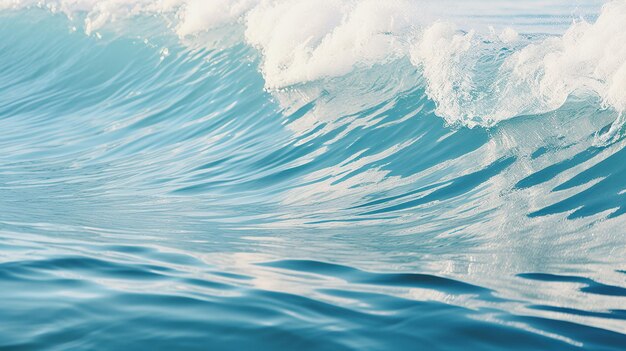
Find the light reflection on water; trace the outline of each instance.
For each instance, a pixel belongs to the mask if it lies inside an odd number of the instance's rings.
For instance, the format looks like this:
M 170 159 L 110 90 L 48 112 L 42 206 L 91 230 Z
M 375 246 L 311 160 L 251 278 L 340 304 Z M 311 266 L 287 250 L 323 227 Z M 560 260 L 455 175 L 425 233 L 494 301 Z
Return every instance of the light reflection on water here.
M 258 53 L 241 43 L 222 51 L 191 50 L 166 35 L 170 56 L 161 59 L 159 51 L 130 36 L 111 36 L 99 41 L 79 33 L 67 33 L 67 19 L 30 10 L 0 17 L 0 50 L 0 292 L 0 349 L 251 349 L 255 348 L 352 349 L 557 349 L 617 350 L 625 344 L 626 238 L 623 234 L 624 182 L 623 141 L 598 147 L 595 137 L 617 117 L 611 110 L 599 110 L 596 101 L 573 99 L 555 112 L 509 120 L 489 129 L 451 126 L 435 115 L 418 72 L 402 60 L 327 81 L 302 85 L 286 91 L 266 92 L 257 67 Z

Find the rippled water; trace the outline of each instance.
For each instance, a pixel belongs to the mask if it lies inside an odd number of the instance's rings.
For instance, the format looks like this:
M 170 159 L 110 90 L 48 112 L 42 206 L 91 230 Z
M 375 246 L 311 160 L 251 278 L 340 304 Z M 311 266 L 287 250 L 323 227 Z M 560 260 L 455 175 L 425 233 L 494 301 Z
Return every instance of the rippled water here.
M 405 350 L 622 350 L 626 348 L 626 145 L 621 119 L 626 105 L 626 50 L 626 1 L 583 1 L 467 2 L 407 2 L 423 6 L 413 14 L 402 0 L 382 4 L 370 1 L 218 1 L 211 7 L 196 1 L 0 1 L 0 218 L 0 350 L 189 350 L 224 349 Z

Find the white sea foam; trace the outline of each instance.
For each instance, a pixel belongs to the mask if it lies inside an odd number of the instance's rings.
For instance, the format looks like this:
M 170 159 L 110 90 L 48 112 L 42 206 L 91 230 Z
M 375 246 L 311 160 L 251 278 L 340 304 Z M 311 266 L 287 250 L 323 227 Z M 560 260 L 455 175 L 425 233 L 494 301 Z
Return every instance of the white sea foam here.
M 573 23 L 563 36 L 553 37 L 530 44 L 518 50 L 498 63 L 497 56 L 499 51 L 487 51 L 479 55 L 492 55 L 492 63 L 500 66 L 492 77 L 478 77 L 476 54 L 486 45 L 475 39 L 472 32 L 463 33 L 446 24 L 436 24 L 425 30 L 412 49 L 411 58 L 415 65 L 422 68 L 428 83 L 427 92 L 438 105 L 437 113 L 453 122 L 490 124 L 520 115 L 541 113 L 557 109 L 572 95 L 588 95 L 597 96 L 605 107 L 611 107 L 622 113 L 626 108 L 626 19 L 626 1 L 621 0 L 607 3 L 595 23 L 579 20 Z
M 237 22 L 249 11 L 258 4 L 258 0 L 215 0 L 211 1 L 209 7 L 206 0 L 171 0 L 169 4 L 164 4 L 166 9 L 178 8 L 180 21 L 176 30 L 177 34 L 182 37 L 213 29 L 217 27 Z
M 492 37 L 472 30 L 463 31 L 444 20 L 425 26 L 425 18 L 430 18 L 413 2 L 400 0 L 384 2 L 327 0 L 323 1 L 288 0 L 264 2 L 248 13 L 246 23 L 246 39 L 263 54 L 262 69 L 268 88 L 277 88 L 346 74 L 358 67 L 382 64 L 408 56 L 427 80 L 427 93 L 437 104 L 437 113 L 452 123 L 461 123 L 469 126 L 490 125 L 519 115 L 542 113 L 558 109 L 572 95 L 597 96 L 604 106 L 623 112 L 626 107 L 626 1 L 618 0 L 607 3 L 594 23 L 577 18 L 562 36 L 552 36 L 534 43 L 523 39 L 513 28 L 507 27 L 499 34 Z
M 508 23 L 504 26 L 495 25 L 493 33 L 479 29 L 475 18 L 507 18 L 505 9 L 514 5 L 514 10 L 522 14 L 531 14 L 538 8 L 559 18 L 555 13 L 569 13 L 570 21 L 575 11 L 564 11 L 568 2 L 556 0 L 533 1 L 524 10 L 518 2 L 468 1 L 443 0 L 437 3 L 419 0 L 145 0 L 0 0 L 0 8 L 42 7 L 74 18 L 80 12 L 86 34 L 95 33 L 108 23 L 139 15 L 161 15 L 167 17 L 177 35 L 184 39 L 225 26 L 239 25 L 244 36 L 239 39 L 258 49 L 261 55 L 261 70 L 269 90 L 348 74 L 355 69 L 385 64 L 401 59 L 409 59 L 425 78 L 427 95 L 437 104 L 436 112 L 450 122 L 468 125 L 492 125 L 502 120 L 525 114 L 539 113 L 558 109 L 571 95 L 588 95 L 597 97 L 604 106 L 623 112 L 626 106 L 626 0 L 614 0 L 604 5 L 596 21 L 576 19 L 562 35 L 553 35 L 535 42 L 525 35 L 521 35 Z M 599 0 L 586 0 L 585 3 L 597 3 Z
M 407 47 L 405 38 L 412 26 L 415 8 L 406 1 L 400 0 L 377 1 L 373 0 L 358 1 L 318 0 L 292 0 L 279 2 L 267 2 L 254 9 L 249 15 L 247 21 L 246 39 L 263 53 L 264 59 L 262 67 L 269 88 L 281 87 L 322 78 L 343 75 L 351 71 L 357 66 L 366 66 L 386 62 L 405 55 Z
M 518 32 L 513 29 L 509 27 L 507 27 L 498 35 L 498 39 L 504 43 L 510 43 L 515 42 L 519 40 L 519 36 Z

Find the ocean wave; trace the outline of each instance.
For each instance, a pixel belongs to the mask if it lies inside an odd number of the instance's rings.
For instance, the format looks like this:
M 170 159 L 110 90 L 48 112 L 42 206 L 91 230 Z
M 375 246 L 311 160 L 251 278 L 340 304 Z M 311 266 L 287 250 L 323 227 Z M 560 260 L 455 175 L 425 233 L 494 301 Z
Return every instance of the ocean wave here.
M 54 12 L 61 12 L 71 18 L 84 17 L 84 30 L 89 35 L 109 23 L 142 15 L 159 15 L 166 19 L 174 31 L 182 39 L 201 35 L 224 26 L 241 26 L 242 30 L 239 39 L 258 49 L 262 56 L 259 69 L 263 73 L 266 89 L 275 90 L 345 75 L 358 69 L 389 64 L 408 58 L 424 76 L 427 85 L 426 92 L 437 104 L 436 112 L 450 123 L 471 126 L 492 126 L 500 121 L 523 115 L 539 114 L 559 109 L 570 96 L 597 97 L 600 106 L 613 109 L 621 115 L 626 107 L 626 52 L 621 44 L 625 41 L 626 2 L 615 0 L 604 5 L 598 17 L 592 22 L 577 18 L 562 35 L 521 35 L 511 27 L 504 27 L 499 34 L 492 26 L 487 32 L 455 26 L 449 17 L 434 21 L 442 11 L 433 5 L 427 6 L 421 1 L 397 0 L 383 2 L 366 0 L 358 1 L 333 0 L 317 1 L 284 0 L 280 1 L 223 0 L 209 6 L 200 1 L 173 0 L 169 1 L 8 1 L 0 2 L 0 8 L 44 7 Z
M 234 1 L 172 1 L 0 0 L 0 231 L 0 317 L 5 324 L 0 333 L 0 349 L 202 349 L 207 348 L 401 349 L 425 346 L 434 349 L 507 349 L 515 339 L 517 349 L 620 350 L 624 342 L 624 279 L 626 192 L 626 144 L 620 129 L 624 106 L 624 1 L 525 1 Z

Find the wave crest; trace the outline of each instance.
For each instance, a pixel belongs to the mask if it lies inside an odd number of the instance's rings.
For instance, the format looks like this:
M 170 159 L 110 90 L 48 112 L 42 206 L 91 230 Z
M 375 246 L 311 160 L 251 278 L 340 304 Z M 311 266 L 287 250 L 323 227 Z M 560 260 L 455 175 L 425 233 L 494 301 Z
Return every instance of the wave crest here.
M 401 60 L 410 60 L 425 78 L 427 95 L 437 104 L 436 113 L 450 123 L 470 126 L 491 126 L 501 121 L 522 115 L 542 113 L 558 109 L 571 96 L 599 99 L 601 106 L 612 108 L 621 114 L 626 108 L 626 11 L 626 0 L 614 0 L 605 4 L 595 23 L 576 19 L 562 36 L 519 35 L 513 28 L 504 27 L 501 33 L 468 29 L 451 24 L 460 18 L 442 18 L 434 5 L 424 1 L 394 0 L 388 1 L 358 0 L 217 0 L 208 5 L 205 1 L 193 0 L 128 1 L 114 0 L 99 1 L 87 0 L 0 0 L 0 8 L 43 7 L 73 18 L 82 13 L 86 34 L 95 33 L 108 23 L 140 15 L 158 15 L 167 19 L 174 32 L 181 38 L 189 38 L 220 27 L 233 25 L 243 27 L 238 42 L 244 42 L 258 49 L 261 56 L 260 70 L 265 80 L 265 87 L 271 90 L 342 76 L 359 69 L 388 64 Z M 406 70 L 406 64 L 397 66 Z
M 595 24 L 580 20 L 573 23 L 563 36 L 551 37 L 516 48 L 508 43 L 495 44 L 483 38 L 476 38 L 473 32 L 461 33 L 450 25 L 436 24 L 427 29 L 414 47 L 411 56 L 415 65 L 421 67 L 429 84 L 427 91 L 430 97 L 437 102 L 437 113 L 452 122 L 458 121 L 468 124 L 492 125 L 500 121 L 522 115 L 537 114 L 559 109 L 570 96 L 597 96 L 604 107 L 611 107 L 622 113 L 626 107 L 626 48 L 623 44 L 626 40 L 626 1 L 615 1 L 605 5 Z

